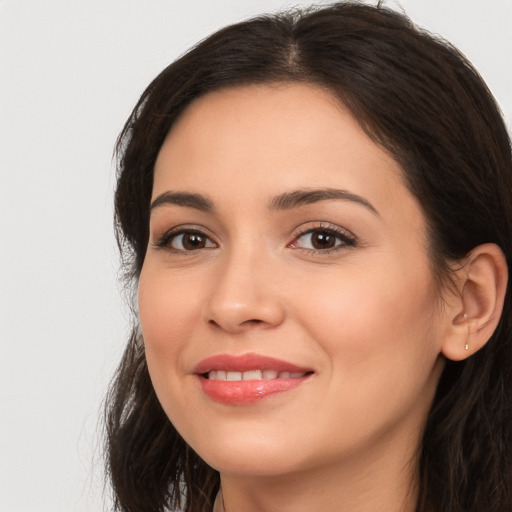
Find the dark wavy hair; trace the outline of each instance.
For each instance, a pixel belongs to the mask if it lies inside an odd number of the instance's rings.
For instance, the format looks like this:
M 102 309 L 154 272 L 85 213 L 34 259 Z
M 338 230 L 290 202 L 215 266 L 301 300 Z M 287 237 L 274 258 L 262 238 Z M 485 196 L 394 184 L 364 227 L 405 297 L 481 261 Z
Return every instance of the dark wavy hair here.
M 498 244 L 512 269 L 512 161 L 510 139 L 495 100 L 474 67 L 449 43 L 420 29 L 405 16 L 387 8 L 348 2 L 259 17 L 219 30 L 166 68 L 145 90 L 124 127 L 117 144 L 118 178 L 115 200 L 115 224 L 128 282 L 136 284 L 143 264 L 149 235 L 149 210 L 155 161 L 165 138 L 180 115 L 194 99 L 220 88 L 275 82 L 313 83 L 327 90 L 345 104 L 371 139 L 387 150 L 403 169 L 406 184 L 421 206 L 428 225 L 431 266 L 440 283 L 450 282 L 449 263 L 461 259 L 477 245 L 490 242 Z M 447 362 L 425 427 L 420 455 L 418 512 L 510 512 L 512 508 L 512 301 L 509 287 L 499 326 L 485 347 L 463 362 Z M 135 314 L 133 330 L 106 400 L 106 449 L 108 474 L 112 482 L 116 510 L 131 512 L 162 512 L 166 510 L 209 511 L 219 486 L 219 476 L 181 438 L 161 408 L 150 381 L 138 321 Z

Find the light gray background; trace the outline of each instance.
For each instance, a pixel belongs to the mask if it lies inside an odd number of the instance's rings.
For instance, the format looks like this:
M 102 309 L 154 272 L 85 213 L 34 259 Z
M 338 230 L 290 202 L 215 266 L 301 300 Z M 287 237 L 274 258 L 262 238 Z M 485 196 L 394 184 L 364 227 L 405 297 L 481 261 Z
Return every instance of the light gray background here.
M 79 512 L 103 510 L 99 411 L 107 383 L 119 359 L 127 331 L 127 313 L 116 285 L 117 257 L 112 229 L 112 194 L 114 178 L 111 154 L 116 136 L 144 86 L 173 59 L 216 28 L 258 13 L 310 2 L 276 0 L 6 0 L 0 1 L 0 113 L 1 331 L 0 380 L 1 392 L 0 511 L 5 512 Z M 454 42 L 475 64 L 502 106 L 508 125 L 512 127 L 512 0 L 402 0 L 401 5 L 416 22 Z

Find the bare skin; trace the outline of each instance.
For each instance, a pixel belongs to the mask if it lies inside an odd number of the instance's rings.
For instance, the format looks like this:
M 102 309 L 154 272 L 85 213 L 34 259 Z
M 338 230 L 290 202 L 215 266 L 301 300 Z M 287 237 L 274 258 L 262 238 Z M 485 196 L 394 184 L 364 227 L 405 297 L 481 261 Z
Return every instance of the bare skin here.
M 222 90 L 200 98 L 185 111 L 166 139 L 156 162 L 149 244 L 139 283 L 139 308 L 149 370 L 157 395 L 174 426 L 201 457 L 220 472 L 225 512 L 413 512 L 416 506 L 417 454 L 427 416 L 444 363 L 443 353 L 452 349 L 451 358 L 467 357 L 463 349 L 468 331 L 464 324 L 462 295 L 440 306 L 439 293 L 428 261 L 425 219 L 417 202 L 404 185 L 400 166 L 381 148 L 372 142 L 342 105 L 325 91 L 310 85 L 279 84 Z M 194 370 L 201 360 L 220 355 L 257 354 L 282 360 L 309 370 L 308 377 L 296 388 L 244 404 L 221 403 L 206 395 Z

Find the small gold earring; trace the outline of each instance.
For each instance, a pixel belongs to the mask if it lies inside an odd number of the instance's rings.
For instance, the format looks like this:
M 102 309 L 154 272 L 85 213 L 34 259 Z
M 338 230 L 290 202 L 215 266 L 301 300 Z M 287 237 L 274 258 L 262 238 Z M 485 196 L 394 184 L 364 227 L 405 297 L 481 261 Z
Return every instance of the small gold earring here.
M 468 316 L 469 315 L 465 312 L 463 316 L 465 322 L 466 319 L 467 321 Z M 465 350 L 468 351 L 469 349 L 469 345 L 467 342 L 465 345 Z

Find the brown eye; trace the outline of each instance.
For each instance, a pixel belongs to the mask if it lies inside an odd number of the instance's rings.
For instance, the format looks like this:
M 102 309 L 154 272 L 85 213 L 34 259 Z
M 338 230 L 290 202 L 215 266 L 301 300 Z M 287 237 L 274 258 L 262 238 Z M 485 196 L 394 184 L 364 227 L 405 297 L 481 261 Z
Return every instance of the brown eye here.
M 318 249 L 330 249 L 335 247 L 337 242 L 336 237 L 330 233 L 323 231 L 319 231 L 311 233 L 310 238 L 310 242 L 313 248 Z
M 183 251 L 192 251 L 201 249 L 214 247 L 216 246 L 207 236 L 202 233 L 201 232 L 190 232 L 184 232 L 176 234 L 171 239 L 169 244 L 171 248 L 176 250 Z
M 349 246 L 354 246 L 356 242 L 354 237 L 343 231 L 335 229 L 319 227 L 305 232 L 298 236 L 291 245 L 292 248 L 321 252 L 326 252 L 343 248 Z

